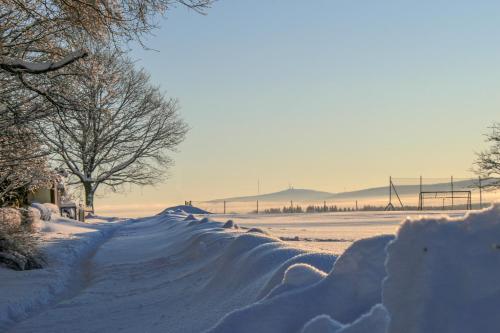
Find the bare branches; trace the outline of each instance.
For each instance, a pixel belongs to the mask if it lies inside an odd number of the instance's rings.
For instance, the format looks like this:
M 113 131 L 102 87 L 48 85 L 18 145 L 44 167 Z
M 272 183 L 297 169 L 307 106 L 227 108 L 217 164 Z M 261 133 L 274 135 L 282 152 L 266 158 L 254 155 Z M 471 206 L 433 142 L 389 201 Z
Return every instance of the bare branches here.
M 491 132 L 486 135 L 486 141 L 490 143 L 490 147 L 486 150 L 477 154 L 477 159 L 475 163 L 475 170 L 477 174 L 484 178 L 496 178 L 500 177 L 500 123 L 496 123 L 491 126 Z M 500 182 L 498 182 L 489 185 L 495 187 L 500 187 Z
M 85 188 L 87 205 L 92 206 L 94 193 L 101 184 L 116 190 L 125 183 L 132 183 L 140 185 L 150 185 L 160 180 L 172 162 L 166 153 L 175 149 L 184 138 L 188 127 L 178 117 L 176 100 L 166 99 L 157 88 L 150 85 L 148 76 L 143 70 L 134 70 L 131 61 L 126 59 L 116 50 L 96 50 L 85 62 L 78 64 L 78 68 L 87 75 L 54 80 L 52 89 L 59 92 L 57 99 L 65 97 L 58 104 L 64 106 L 54 112 L 54 116 L 45 121 L 41 129 L 45 138 L 59 161 L 65 164 Z
M 8 204 L 21 204 L 29 191 L 32 191 L 42 186 L 50 186 L 54 174 L 49 168 L 46 157 L 47 153 L 33 138 L 34 134 L 32 130 L 26 128 L 12 127 L 3 130 L 0 134 L 0 206 Z

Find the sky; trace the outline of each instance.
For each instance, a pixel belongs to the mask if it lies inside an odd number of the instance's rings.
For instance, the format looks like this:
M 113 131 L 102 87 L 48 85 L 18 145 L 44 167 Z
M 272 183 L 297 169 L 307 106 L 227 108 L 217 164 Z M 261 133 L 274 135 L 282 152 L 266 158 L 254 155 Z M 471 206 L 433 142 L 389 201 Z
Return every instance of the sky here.
M 257 194 L 259 181 L 261 194 L 291 187 L 337 192 L 384 185 L 389 176 L 400 177 L 468 177 L 476 153 L 486 147 L 484 135 L 492 123 L 500 120 L 500 21 L 500 1 L 434 1 L 356 1 L 316 0 L 310 1 L 218 0 L 204 16 L 178 6 L 158 21 L 160 28 L 144 41 L 149 50 L 133 44 L 130 56 L 151 73 L 151 80 L 170 96 L 178 99 L 181 107 L 180 114 L 190 127 L 187 138 L 172 155 L 175 161 L 166 181 L 153 187 L 126 187 L 124 193 L 101 192 L 96 201 L 97 210 L 110 211 L 120 207 L 155 212 L 171 204 L 243 195 Z

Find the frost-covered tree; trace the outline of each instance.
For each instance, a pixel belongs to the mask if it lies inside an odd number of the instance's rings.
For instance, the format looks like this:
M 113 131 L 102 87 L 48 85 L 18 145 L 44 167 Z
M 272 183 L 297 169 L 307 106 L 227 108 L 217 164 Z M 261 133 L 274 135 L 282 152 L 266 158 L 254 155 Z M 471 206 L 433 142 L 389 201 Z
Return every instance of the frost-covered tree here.
M 0 134 L 0 206 L 19 206 L 26 203 L 28 193 L 32 192 L 42 187 L 51 187 L 57 176 L 55 172 L 50 168 L 47 159 L 41 146 L 31 138 L 35 135 L 32 129 L 16 127 L 12 127 L 3 130 Z
M 495 123 L 491 128 L 491 132 L 486 135 L 487 141 L 491 144 L 485 151 L 478 153 L 477 159 L 475 163 L 476 167 L 476 171 L 481 177 L 486 178 L 493 178 L 497 179 L 500 178 L 500 123 Z M 500 187 L 500 181 L 494 181 L 488 186 L 496 187 Z
M 2 0 L 0 8 L 0 69 L 15 74 L 41 74 L 57 70 L 87 55 L 87 50 L 79 48 L 74 42 L 74 38 L 82 35 L 96 42 L 112 43 L 116 44 L 133 40 L 140 40 L 143 35 L 151 31 L 156 25 L 155 18 L 165 13 L 167 9 L 176 4 L 180 4 L 199 11 L 208 7 L 213 0 L 49 0 Z
M 2 0 L 0 7 L 0 131 L 4 128 L 6 122 L 10 127 L 12 111 L 23 112 L 15 117 L 24 121 L 34 121 L 45 115 L 47 110 L 38 108 L 36 103 L 32 103 L 34 98 L 46 96 L 50 102 L 54 102 L 46 88 L 55 75 L 73 75 L 69 65 L 87 56 L 88 51 L 80 42 L 83 38 L 95 44 L 108 45 L 120 48 L 130 41 L 142 42 L 142 37 L 156 27 L 158 18 L 169 10 L 172 6 L 181 5 L 201 12 L 209 6 L 213 0 L 43 0 Z M 63 68 L 68 70 L 64 73 L 60 73 Z
M 60 106 L 55 111 L 53 116 L 44 121 L 41 130 L 46 141 L 58 161 L 66 165 L 69 171 L 84 188 L 86 205 L 93 210 L 95 192 L 102 186 L 107 186 L 114 190 L 127 183 L 150 185 L 160 180 L 169 166 L 171 161 L 167 153 L 175 148 L 184 138 L 187 128 L 185 124 L 178 116 L 176 100 L 166 99 L 159 89 L 149 84 L 149 76 L 142 70 L 135 70 L 131 61 L 123 57 L 118 51 L 108 50 L 96 50 L 86 61 L 78 63 L 79 72 L 87 74 L 63 78 L 57 78 L 53 82 L 60 94 L 53 96 Z

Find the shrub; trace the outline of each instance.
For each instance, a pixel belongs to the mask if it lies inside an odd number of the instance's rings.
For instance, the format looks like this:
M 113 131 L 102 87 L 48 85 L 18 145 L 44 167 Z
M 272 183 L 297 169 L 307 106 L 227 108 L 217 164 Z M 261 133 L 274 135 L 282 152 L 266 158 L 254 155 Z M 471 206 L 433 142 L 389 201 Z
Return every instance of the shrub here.
M 0 212 L 0 265 L 2 265 L 17 270 L 25 270 L 38 268 L 42 268 L 43 260 L 37 248 L 37 239 L 36 234 L 31 231 L 31 224 L 25 222 L 26 217 L 20 212 L 11 208 L 2 208 Z M 24 223 L 18 223 L 19 218 Z

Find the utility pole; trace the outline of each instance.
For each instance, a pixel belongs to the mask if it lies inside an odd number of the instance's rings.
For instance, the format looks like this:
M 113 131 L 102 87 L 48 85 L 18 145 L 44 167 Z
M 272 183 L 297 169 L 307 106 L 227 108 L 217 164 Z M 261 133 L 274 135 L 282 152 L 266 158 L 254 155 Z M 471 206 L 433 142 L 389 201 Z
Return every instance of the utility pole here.
M 392 176 L 390 176 L 389 189 L 389 202 L 392 206 Z

